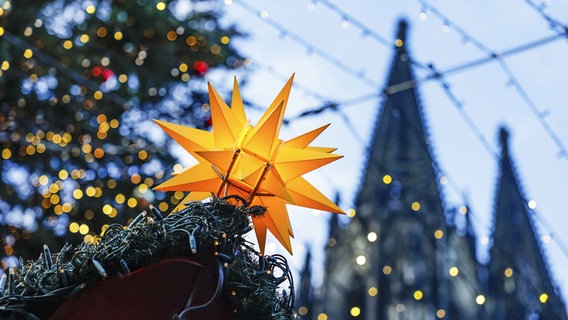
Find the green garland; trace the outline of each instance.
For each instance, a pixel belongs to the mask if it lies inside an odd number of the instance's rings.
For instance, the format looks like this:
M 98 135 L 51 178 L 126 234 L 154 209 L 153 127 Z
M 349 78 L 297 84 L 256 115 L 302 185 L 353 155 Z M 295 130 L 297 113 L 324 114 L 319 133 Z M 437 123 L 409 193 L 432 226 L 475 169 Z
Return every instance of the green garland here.
M 96 244 L 82 243 L 75 248 L 67 244 L 57 254 L 51 254 L 46 246 L 42 255 L 35 261 L 21 261 L 17 270 L 11 269 L 8 277 L 1 280 L 0 287 L 0 319 L 8 318 L 17 314 L 24 315 L 31 319 L 38 319 L 43 316 L 34 306 L 56 301 L 61 303 L 87 286 L 113 275 L 124 275 L 168 257 L 179 256 L 193 257 L 204 256 L 215 256 L 223 266 L 224 279 L 221 292 L 235 315 L 235 319 L 270 319 L 285 320 L 294 318 L 294 290 L 292 276 L 285 259 L 282 255 L 260 256 L 243 237 L 251 229 L 251 217 L 262 215 L 266 209 L 259 207 L 250 207 L 239 197 L 231 196 L 223 199 L 215 198 L 208 202 L 189 202 L 187 207 L 164 218 L 157 209 L 151 208 L 152 216 L 144 212 L 137 216 L 127 228 L 117 224 L 110 225 Z M 282 290 L 283 282 L 288 282 L 288 286 Z M 240 207 L 234 204 L 240 202 Z

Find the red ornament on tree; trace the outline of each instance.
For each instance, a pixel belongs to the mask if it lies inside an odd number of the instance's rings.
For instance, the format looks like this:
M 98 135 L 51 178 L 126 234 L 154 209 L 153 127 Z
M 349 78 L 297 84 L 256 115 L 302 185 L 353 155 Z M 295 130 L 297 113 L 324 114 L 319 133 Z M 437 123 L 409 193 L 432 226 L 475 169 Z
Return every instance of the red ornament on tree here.
M 95 77 L 101 77 L 103 78 L 103 82 L 105 82 L 111 77 L 115 74 L 114 73 L 111 69 L 99 66 L 96 66 L 91 69 L 91 74 Z
M 94 66 L 96 67 L 93 67 L 91 71 L 92 75 L 96 77 L 101 76 L 102 72 L 103 72 L 102 67 L 98 66 Z
M 194 63 L 194 69 L 200 76 L 204 75 L 207 71 L 209 67 L 207 63 L 203 61 L 199 60 Z
M 108 80 L 108 79 L 114 75 L 114 73 L 111 69 L 105 68 L 103 68 L 102 75 L 102 77 L 104 82 Z

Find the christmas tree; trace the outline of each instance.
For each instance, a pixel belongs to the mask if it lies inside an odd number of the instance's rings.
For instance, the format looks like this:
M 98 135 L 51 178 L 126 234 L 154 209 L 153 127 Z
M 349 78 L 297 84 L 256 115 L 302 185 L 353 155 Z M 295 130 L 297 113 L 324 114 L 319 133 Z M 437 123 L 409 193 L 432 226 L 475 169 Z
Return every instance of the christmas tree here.
M 235 27 L 220 25 L 221 5 L 218 1 L 196 0 L 157 1 L 151 0 L 19 1 L 0 1 L 0 141 L 2 178 L 0 182 L 1 237 L 3 241 L 4 269 L 15 262 L 14 256 L 37 257 L 44 242 L 52 248 L 62 248 L 65 242 L 95 242 L 99 234 L 114 223 L 126 225 L 151 203 L 163 212 L 168 212 L 184 198 L 181 192 L 169 193 L 153 192 L 152 188 L 168 176 L 175 162 L 168 149 L 169 140 L 156 138 L 152 118 L 181 122 L 197 128 L 207 128 L 210 124 L 209 104 L 203 77 L 211 69 L 233 69 L 243 65 L 243 60 L 233 46 L 232 40 L 241 35 Z

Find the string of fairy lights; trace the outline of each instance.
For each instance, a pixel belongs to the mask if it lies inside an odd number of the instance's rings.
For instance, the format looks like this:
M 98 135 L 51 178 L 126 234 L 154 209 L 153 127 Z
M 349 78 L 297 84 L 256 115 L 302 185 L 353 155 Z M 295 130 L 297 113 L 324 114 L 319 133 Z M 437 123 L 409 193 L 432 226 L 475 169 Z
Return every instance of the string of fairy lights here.
M 568 153 L 559 136 L 554 130 L 548 122 L 546 118 L 547 114 L 540 109 L 530 97 L 508 65 L 504 60 L 505 56 L 491 49 L 467 32 L 461 27 L 450 19 L 434 6 L 430 4 L 425 0 L 416 0 L 423 6 L 423 10 L 430 11 L 452 30 L 459 34 L 464 40 L 473 44 L 474 46 L 493 60 L 497 61 L 499 65 L 509 80 L 509 84 L 513 86 L 532 113 L 534 115 L 549 137 L 558 148 L 558 155 L 568 161 Z M 557 32 L 556 35 L 561 38 L 568 38 L 568 29 L 556 21 L 544 14 L 542 10 L 538 10 L 546 19 L 554 30 L 558 26 L 563 27 L 563 33 Z M 527 0 L 528 3 L 533 4 L 532 8 L 535 8 L 534 4 L 529 0 Z
M 354 69 L 340 59 L 328 53 L 329 52 L 316 46 L 312 43 L 270 17 L 267 11 L 257 9 L 245 1 L 243 0 L 228 0 L 224 2 L 228 4 L 234 3 L 237 4 L 250 14 L 257 16 L 268 25 L 277 30 L 282 37 L 286 37 L 290 39 L 305 48 L 308 54 L 314 54 L 345 72 L 368 86 L 372 88 L 377 88 L 380 84 L 372 79 L 366 76 L 364 72 Z
M 547 1 L 543 1 L 541 5 L 538 5 L 531 0 L 525 0 L 526 3 L 533 9 L 549 24 L 550 28 L 556 31 L 560 35 L 565 36 L 568 32 L 568 25 L 562 23 L 556 19 L 547 14 L 544 9 L 548 6 Z
M 568 160 L 568 153 L 557 133 L 552 128 L 546 119 L 546 114 L 540 110 L 529 96 L 525 89 L 521 86 L 519 81 L 505 62 L 503 54 L 497 54 L 471 35 L 441 12 L 425 0 L 417 0 L 423 5 L 425 9 L 431 11 L 448 25 L 467 41 L 472 43 L 481 51 L 485 53 L 493 59 L 497 59 L 498 64 L 509 79 L 510 84 L 514 86 L 517 91 L 550 138 L 559 149 L 559 155 Z M 541 214 L 538 213 L 534 208 L 530 208 L 532 213 L 541 220 L 550 235 L 558 245 L 566 257 L 568 257 L 568 247 L 561 239 L 557 237 L 557 233 Z M 464 107 L 450 90 L 449 85 L 440 78 L 441 83 L 447 95 L 458 110 L 462 111 Z M 544 15 L 552 27 L 560 26 L 564 28 L 564 33 L 559 33 L 558 37 L 568 37 L 568 29 L 555 20 L 545 15 L 541 8 L 539 12 Z M 476 134 L 481 143 L 486 147 L 487 152 L 498 160 L 497 154 L 492 149 L 487 147 L 488 145 L 487 139 L 480 134 Z M 526 2 L 535 5 L 530 0 Z

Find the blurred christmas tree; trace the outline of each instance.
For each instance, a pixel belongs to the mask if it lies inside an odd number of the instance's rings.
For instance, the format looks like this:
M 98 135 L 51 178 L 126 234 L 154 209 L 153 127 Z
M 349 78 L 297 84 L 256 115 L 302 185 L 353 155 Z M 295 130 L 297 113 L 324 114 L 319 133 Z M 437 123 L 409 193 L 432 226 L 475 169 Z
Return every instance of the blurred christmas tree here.
M 27 0 L 10 1 L 0 0 L 0 140 L 1 146 L 0 215 L 3 267 L 14 262 L 14 256 L 36 257 L 44 242 L 55 248 L 60 248 L 64 242 L 90 241 L 111 223 L 125 224 L 151 203 L 168 212 L 183 198 L 182 194 L 153 193 L 151 188 L 169 174 L 175 162 L 167 149 L 166 138 L 150 119 L 172 120 L 199 128 L 208 128 L 210 119 L 203 76 L 208 70 L 237 68 L 244 62 L 232 46 L 232 40 L 242 35 L 232 26 L 222 26 L 219 21 L 222 2 L 210 0 L 182 0 L 166 1 L 144 0 L 56 0 L 47 2 Z

